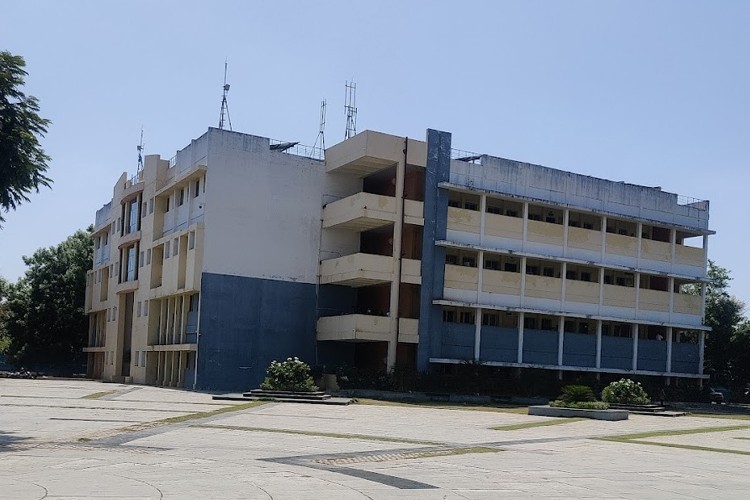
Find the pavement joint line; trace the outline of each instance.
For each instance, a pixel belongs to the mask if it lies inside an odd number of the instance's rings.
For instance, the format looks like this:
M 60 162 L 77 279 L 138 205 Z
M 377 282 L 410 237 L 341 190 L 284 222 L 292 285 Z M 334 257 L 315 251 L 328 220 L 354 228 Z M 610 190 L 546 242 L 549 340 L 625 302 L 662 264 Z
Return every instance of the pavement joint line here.
M 736 425 L 734 426 L 709 427 L 690 429 L 663 431 L 657 431 L 608 436 L 601 436 L 592 438 L 601 441 L 614 442 L 630 444 L 639 444 L 698 451 L 703 451 L 750 456 L 750 451 L 738 450 L 731 449 L 676 443 L 653 441 L 647 439 L 651 438 L 692 435 L 699 434 L 725 432 L 750 429 L 749 425 Z M 736 437 L 734 439 L 750 439 L 750 438 Z
M 52 405 L 35 405 L 11 403 L 0 403 L 0 407 L 30 407 L 39 408 L 62 409 L 89 410 L 133 411 L 136 412 L 153 412 L 176 413 L 194 413 L 189 410 L 171 409 L 141 408 L 133 408 L 129 407 L 125 408 L 98 406 L 74 406 Z M 117 403 L 121 401 L 113 401 Z M 76 399 L 80 401 L 80 398 Z
M 530 422 L 489 427 L 493 430 L 510 431 L 527 429 L 532 428 L 567 424 L 587 420 L 583 418 L 569 418 L 565 419 L 558 419 L 550 421 Z
M 417 444 L 435 446 L 444 446 L 448 443 L 424 440 L 417 440 L 405 438 L 394 438 L 382 436 L 355 434 L 335 433 L 289 429 L 270 428 L 260 427 L 251 427 L 227 425 L 193 424 L 192 427 L 254 432 L 262 432 L 288 434 L 302 435 L 314 437 L 324 437 L 342 439 L 356 439 L 370 441 L 388 442 L 410 444 Z

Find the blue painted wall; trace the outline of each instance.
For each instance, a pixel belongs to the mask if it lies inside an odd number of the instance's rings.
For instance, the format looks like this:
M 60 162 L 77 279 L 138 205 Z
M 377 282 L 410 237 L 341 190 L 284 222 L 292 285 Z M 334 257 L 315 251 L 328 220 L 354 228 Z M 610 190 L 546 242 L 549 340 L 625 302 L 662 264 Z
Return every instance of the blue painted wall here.
M 558 353 L 558 332 L 554 331 L 542 330 L 524 329 L 523 360 L 524 363 L 530 363 L 552 365 L 557 365 L 558 361 L 557 357 Z
M 316 285 L 207 273 L 202 274 L 200 310 L 200 325 L 197 366 L 197 390 L 246 390 L 258 387 L 265 376 L 265 369 L 272 360 L 280 360 L 295 356 L 311 364 L 315 362 Z
M 569 366 L 596 367 L 596 334 L 587 334 L 567 332 L 564 334 L 563 349 L 563 364 Z
M 681 373 L 699 373 L 699 344 L 681 343 L 673 343 L 672 350 L 672 372 Z
M 644 370 L 664 372 L 666 371 L 667 342 L 665 341 L 643 339 L 639 339 L 638 348 L 638 361 L 637 366 L 638 370 Z
M 475 326 L 472 324 L 448 323 L 443 323 L 441 331 L 441 357 L 455 359 L 474 360 Z
M 602 345 L 601 364 L 602 368 L 611 368 L 632 370 L 632 344 L 633 340 L 631 338 L 617 337 L 602 335 Z
M 481 331 L 480 352 L 480 360 L 485 361 L 510 362 L 517 363 L 518 335 L 518 330 L 514 328 L 493 327 L 483 326 Z
M 438 188 L 439 182 L 449 181 L 450 167 L 451 133 L 428 129 L 427 134 L 427 155 L 425 177 L 424 223 L 421 266 L 422 282 L 420 296 L 419 342 L 417 353 L 417 369 L 426 372 L 429 368 L 429 358 L 441 356 L 442 349 L 442 308 L 433 304 L 434 299 L 442 298 L 444 278 L 445 248 L 435 246 L 435 241 L 445 239 L 447 231 L 448 192 Z M 470 359 L 474 359 L 472 351 Z

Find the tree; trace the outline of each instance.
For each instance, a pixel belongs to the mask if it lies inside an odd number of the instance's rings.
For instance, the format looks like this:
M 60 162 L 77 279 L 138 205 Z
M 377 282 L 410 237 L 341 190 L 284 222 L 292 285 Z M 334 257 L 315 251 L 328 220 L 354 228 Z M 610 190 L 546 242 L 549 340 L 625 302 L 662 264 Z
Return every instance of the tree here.
M 40 186 L 49 187 L 52 181 L 44 175 L 47 170 L 49 158 L 39 144 L 39 137 L 43 137 L 50 122 L 39 116 L 38 100 L 32 96 L 26 96 L 21 89 L 24 84 L 24 77 L 29 74 L 24 70 L 25 62 L 21 56 L 15 56 L 6 51 L 0 51 L 0 210 L 0 226 L 5 220 L 2 212 L 14 210 L 23 202 L 29 201 L 28 194 L 33 190 L 39 191 Z
M 91 233 L 93 228 L 89 227 L 87 231 L 78 231 L 57 246 L 37 250 L 31 257 L 23 257 L 28 269 L 18 282 L 9 286 L 6 295 L 4 324 L 5 334 L 9 341 L 7 352 L 9 359 L 16 364 L 30 367 L 80 361 L 83 356 L 82 349 L 87 343 L 87 320 L 84 309 L 86 281 L 86 271 L 91 269 L 93 253 Z
M 744 304 L 736 298 L 729 295 L 728 289 L 731 278 L 728 270 L 709 260 L 708 275 L 710 281 L 707 285 L 706 292 L 706 307 L 705 324 L 713 329 L 707 336 L 705 348 L 705 370 L 718 380 L 724 382 L 737 381 L 741 371 L 750 369 L 750 365 L 742 369 L 742 345 L 745 341 L 737 334 L 742 332 L 741 327 L 746 320 L 743 315 Z M 691 293 L 701 293 L 697 287 L 693 287 Z

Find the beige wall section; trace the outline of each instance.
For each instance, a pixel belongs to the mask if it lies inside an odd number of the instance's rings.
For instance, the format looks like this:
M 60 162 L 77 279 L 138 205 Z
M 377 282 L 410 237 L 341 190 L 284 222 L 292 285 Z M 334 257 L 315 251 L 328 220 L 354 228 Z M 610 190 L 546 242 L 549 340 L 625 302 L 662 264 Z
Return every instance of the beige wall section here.
M 421 261 L 412 259 L 402 259 L 401 279 L 403 283 L 417 284 L 417 285 L 421 284 Z
M 356 314 L 352 315 L 336 316 L 319 318 L 317 322 L 317 338 L 320 341 L 335 340 L 355 340 L 390 341 L 390 317 L 385 317 Z
M 568 247 L 593 251 L 601 251 L 601 242 L 602 240 L 601 231 L 597 231 L 575 227 L 568 227 Z
M 681 245 L 676 245 L 675 250 L 675 262 L 680 264 L 703 267 L 705 264 L 705 250 L 702 248 L 692 247 Z
M 448 207 L 448 212 L 447 229 L 478 234 L 480 231 L 480 224 L 481 214 L 477 211 L 453 207 Z
M 599 284 L 594 282 L 588 282 L 572 280 L 567 280 L 566 285 L 566 302 L 574 302 L 595 304 L 599 304 Z
M 482 292 L 510 295 L 520 295 L 521 274 L 494 270 L 484 269 L 483 274 Z
M 637 257 L 637 238 L 628 236 L 610 233 L 606 233 L 606 252 L 626 256 L 633 257 Z
M 678 294 L 674 294 L 674 312 L 678 313 L 687 314 L 699 315 L 701 310 L 701 295 Z
M 359 253 L 322 261 L 320 265 L 320 284 L 348 284 L 352 286 L 361 286 L 390 281 L 394 279 L 394 259 L 390 256 L 385 256 Z
M 641 243 L 641 259 L 652 260 L 667 262 L 671 262 L 672 256 L 671 243 L 651 240 L 643 239 Z
M 510 217 L 496 214 L 486 213 L 485 216 L 485 234 L 492 236 L 521 240 L 523 239 L 523 219 L 518 217 Z
M 404 138 L 378 132 L 366 130 L 349 139 L 326 149 L 326 173 L 345 173 L 363 177 L 403 161 Z M 424 166 L 426 159 L 426 144 L 422 141 L 410 140 L 409 143 L 407 160 L 411 165 Z
M 665 312 L 669 312 L 669 293 L 670 292 L 646 289 L 639 289 L 639 309 Z
M 423 226 L 424 224 L 423 209 L 424 203 L 420 201 L 410 200 L 406 199 L 404 202 L 404 222 L 407 224 L 418 225 Z
M 395 222 L 396 212 L 396 199 L 392 197 L 361 192 L 327 204 L 323 210 L 323 228 L 329 228 L 344 225 L 349 229 L 364 230 L 382 226 Z
M 626 287 L 604 284 L 604 305 L 629 308 L 634 309 L 635 307 L 635 293 L 636 289 L 633 287 Z
M 449 288 L 469 290 L 477 290 L 478 284 L 478 269 L 476 268 L 446 264 L 445 269 L 445 277 L 444 284 L 445 288 Z
M 562 247 L 563 241 L 563 233 L 564 229 L 562 225 L 543 222 L 533 220 L 529 220 L 528 223 L 527 237 L 528 241 L 558 246 Z
M 533 275 L 526 275 L 526 282 L 525 295 L 529 297 L 540 298 L 555 300 L 560 300 L 562 295 L 562 280 L 557 278 Z
M 409 318 L 399 318 L 399 335 L 398 342 L 417 344 L 419 339 L 418 330 L 418 320 Z

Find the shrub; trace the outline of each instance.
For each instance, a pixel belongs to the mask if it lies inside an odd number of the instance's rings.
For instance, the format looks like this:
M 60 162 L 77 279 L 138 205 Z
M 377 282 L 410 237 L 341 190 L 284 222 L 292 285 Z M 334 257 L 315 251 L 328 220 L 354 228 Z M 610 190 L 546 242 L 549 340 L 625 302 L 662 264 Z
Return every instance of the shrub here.
M 609 408 L 609 404 L 605 402 L 597 401 L 590 401 L 568 402 L 563 401 L 559 400 L 554 401 L 550 402 L 549 406 L 555 407 L 581 409 L 604 410 Z
M 597 401 L 593 391 L 589 386 L 583 385 L 567 385 L 562 388 L 562 393 L 557 399 L 561 401 L 571 403 L 588 402 Z
M 613 382 L 604 388 L 602 392 L 602 399 L 607 402 L 612 403 L 636 405 L 641 405 L 648 404 L 650 400 L 648 395 L 640 384 L 629 379 L 620 379 L 619 381 Z
M 282 362 L 272 361 L 266 372 L 268 376 L 264 380 L 261 385 L 261 389 L 268 390 L 283 391 L 312 392 L 318 390 L 310 374 L 310 366 L 295 357 Z

